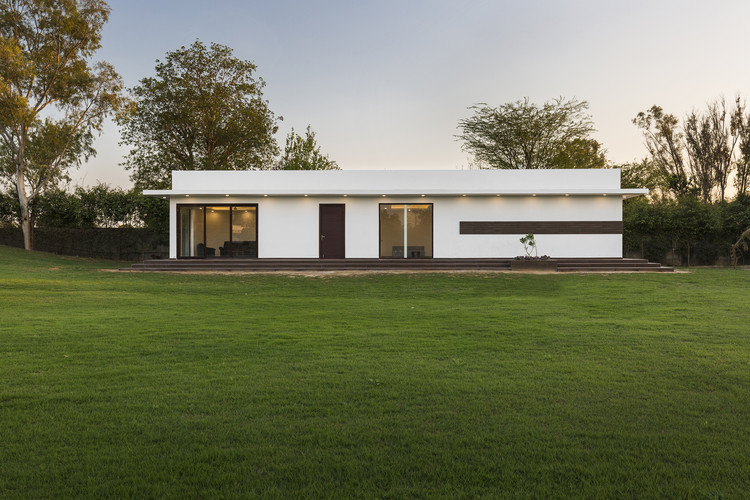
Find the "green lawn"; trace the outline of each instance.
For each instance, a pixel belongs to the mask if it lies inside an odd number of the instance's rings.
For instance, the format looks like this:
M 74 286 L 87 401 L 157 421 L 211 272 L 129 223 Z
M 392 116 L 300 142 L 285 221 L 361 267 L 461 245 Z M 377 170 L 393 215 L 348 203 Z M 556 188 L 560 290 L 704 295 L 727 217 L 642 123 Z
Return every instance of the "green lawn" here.
M 118 263 L 59 257 L 0 247 L 0 498 L 83 497 L 331 497 L 742 498 L 750 492 L 750 271 L 701 269 L 685 274 L 560 275 L 468 274 L 374 274 L 361 276 L 199 275 L 117 273 L 98 270 Z

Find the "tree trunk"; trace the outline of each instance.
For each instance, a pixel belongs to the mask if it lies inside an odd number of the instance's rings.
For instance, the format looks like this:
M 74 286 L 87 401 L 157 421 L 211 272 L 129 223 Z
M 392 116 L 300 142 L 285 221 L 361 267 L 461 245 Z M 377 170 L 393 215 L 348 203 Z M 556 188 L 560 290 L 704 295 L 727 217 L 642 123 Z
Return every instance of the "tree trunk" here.
M 24 133 L 22 134 L 16 158 L 16 185 L 21 213 L 21 223 L 24 239 L 24 248 L 27 250 L 33 250 L 33 239 L 32 234 L 33 228 L 30 211 L 29 200 L 26 192 L 24 164 L 25 142 L 26 135 L 24 129 Z
M 33 228 L 31 222 L 31 216 L 30 212 L 29 201 L 25 191 L 23 172 L 19 170 L 17 178 L 18 181 L 17 188 L 18 197 L 21 211 L 21 223 L 24 239 L 24 248 L 27 250 L 33 250 L 33 245 L 32 234 Z

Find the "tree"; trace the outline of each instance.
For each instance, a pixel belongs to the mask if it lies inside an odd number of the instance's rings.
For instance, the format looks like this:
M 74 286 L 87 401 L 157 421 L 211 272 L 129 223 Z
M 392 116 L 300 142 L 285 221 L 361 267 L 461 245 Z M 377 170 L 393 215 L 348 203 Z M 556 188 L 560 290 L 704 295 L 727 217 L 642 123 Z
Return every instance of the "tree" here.
M 736 165 L 744 165 L 734 157 L 738 142 L 742 152 L 742 136 L 748 134 L 743 102 L 737 96 L 734 109 L 728 111 L 724 98 L 710 103 L 702 114 L 695 111 L 688 114 L 681 125 L 679 119 L 673 115 L 665 113 L 661 107 L 655 105 L 645 112 L 640 112 L 632 122 L 642 130 L 651 161 L 667 181 L 668 190 L 677 197 L 698 193 L 705 202 L 710 202 L 715 198 L 724 202 L 730 174 Z M 747 177 L 743 169 L 735 180 L 740 182 Z
M 691 189 L 690 179 L 683 155 L 683 135 L 679 128 L 679 120 L 673 115 L 664 113 L 661 107 L 655 105 L 645 112 L 639 112 L 632 122 L 642 130 L 646 146 L 653 164 L 662 174 L 670 191 L 679 196 L 687 195 Z
M 475 113 L 472 117 L 458 121 L 462 132 L 456 137 L 464 142 L 462 149 L 473 155 L 476 162 L 483 168 L 512 169 L 567 168 L 598 168 L 607 165 L 601 144 L 589 137 L 594 130 L 592 119 L 586 112 L 588 105 L 587 101 L 567 100 L 561 97 L 540 106 L 529 102 L 529 98 L 495 107 L 482 103 L 469 107 Z
M 740 137 L 739 148 L 739 158 L 737 158 L 734 185 L 737 190 L 738 195 L 745 195 L 750 187 L 750 116 L 747 116 L 742 122 L 738 130 Z
M 713 188 L 719 189 L 719 201 L 724 201 L 729 175 L 733 165 L 733 159 L 735 147 L 740 137 L 739 131 L 743 124 L 744 107 L 738 96 L 735 108 L 728 117 L 726 104 L 723 98 L 709 104 L 705 113 L 699 115 L 694 111 L 687 116 L 684 127 L 690 169 L 704 201 L 711 202 Z
M 654 197 L 664 194 L 669 189 L 669 184 L 662 171 L 656 168 L 650 159 L 645 158 L 638 162 L 626 163 L 618 166 L 621 170 L 621 188 L 647 188 Z
M 157 61 L 155 68 L 156 76 L 142 79 L 131 91 L 136 103 L 132 114 L 120 117 L 123 143 L 132 146 L 124 164 L 132 173 L 131 178 L 139 188 L 165 188 L 171 185 L 171 170 L 244 170 L 269 168 L 278 150 L 273 134 L 277 131 L 276 120 L 262 94 L 263 80 L 254 76 L 256 66 L 251 62 L 237 59 L 229 47 L 213 43 L 208 47 L 197 40 L 190 46 L 166 53 L 165 61 Z
M 292 129 L 286 139 L 286 144 L 284 152 L 277 166 L 281 170 L 338 170 L 340 169 L 335 161 L 330 160 L 327 155 L 323 155 L 320 151 L 320 147 L 316 144 L 315 134 L 308 125 L 304 139 Z
M 34 199 L 47 188 L 66 178 L 69 169 L 95 153 L 92 147 L 93 131 L 100 130 L 104 119 L 121 105 L 121 79 L 106 61 L 89 65 L 89 59 L 100 46 L 101 30 L 109 15 L 109 8 L 103 0 L 0 0 L 0 165 L 0 169 L 7 183 L 14 187 L 18 195 L 25 248 L 30 250 L 33 246 L 31 205 Z

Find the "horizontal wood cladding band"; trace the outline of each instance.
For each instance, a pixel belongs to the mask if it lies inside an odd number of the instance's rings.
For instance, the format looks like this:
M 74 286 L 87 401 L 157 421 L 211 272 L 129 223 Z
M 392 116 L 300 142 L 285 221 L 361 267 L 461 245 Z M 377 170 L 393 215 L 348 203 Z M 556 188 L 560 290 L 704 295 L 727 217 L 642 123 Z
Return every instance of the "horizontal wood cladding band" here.
M 623 221 L 460 221 L 460 234 L 526 234 L 530 233 L 537 234 L 623 234 Z

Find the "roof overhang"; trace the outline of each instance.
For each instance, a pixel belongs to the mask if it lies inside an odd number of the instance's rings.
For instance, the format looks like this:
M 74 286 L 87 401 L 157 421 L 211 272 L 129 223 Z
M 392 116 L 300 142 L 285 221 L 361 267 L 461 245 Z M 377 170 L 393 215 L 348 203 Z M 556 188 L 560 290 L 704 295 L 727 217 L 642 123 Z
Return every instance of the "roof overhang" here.
M 537 196 L 550 197 L 613 196 L 625 199 L 648 194 L 649 189 L 613 189 L 595 190 L 591 189 L 551 190 L 467 190 L 459 192 L 448 189 L 431 189 L 420 191 L 395 189 L 391 189 L 386 192 L 382 190 L 370 190 L 356 189 L 352 190 L 340 189 L 279 190 L 270 189 L 254 192 L 232 189 L 219 191 L 215 190 L 194 190 L 175 189 L 171 190 L 144 190 L 143 195 L 163 198 L 208 197 L 256 198 L 261 197 L 302 197 L 306 196 L 319 197 L 423 197 L 470 197 L 508 196 L 515 197 L 532 197 Z

